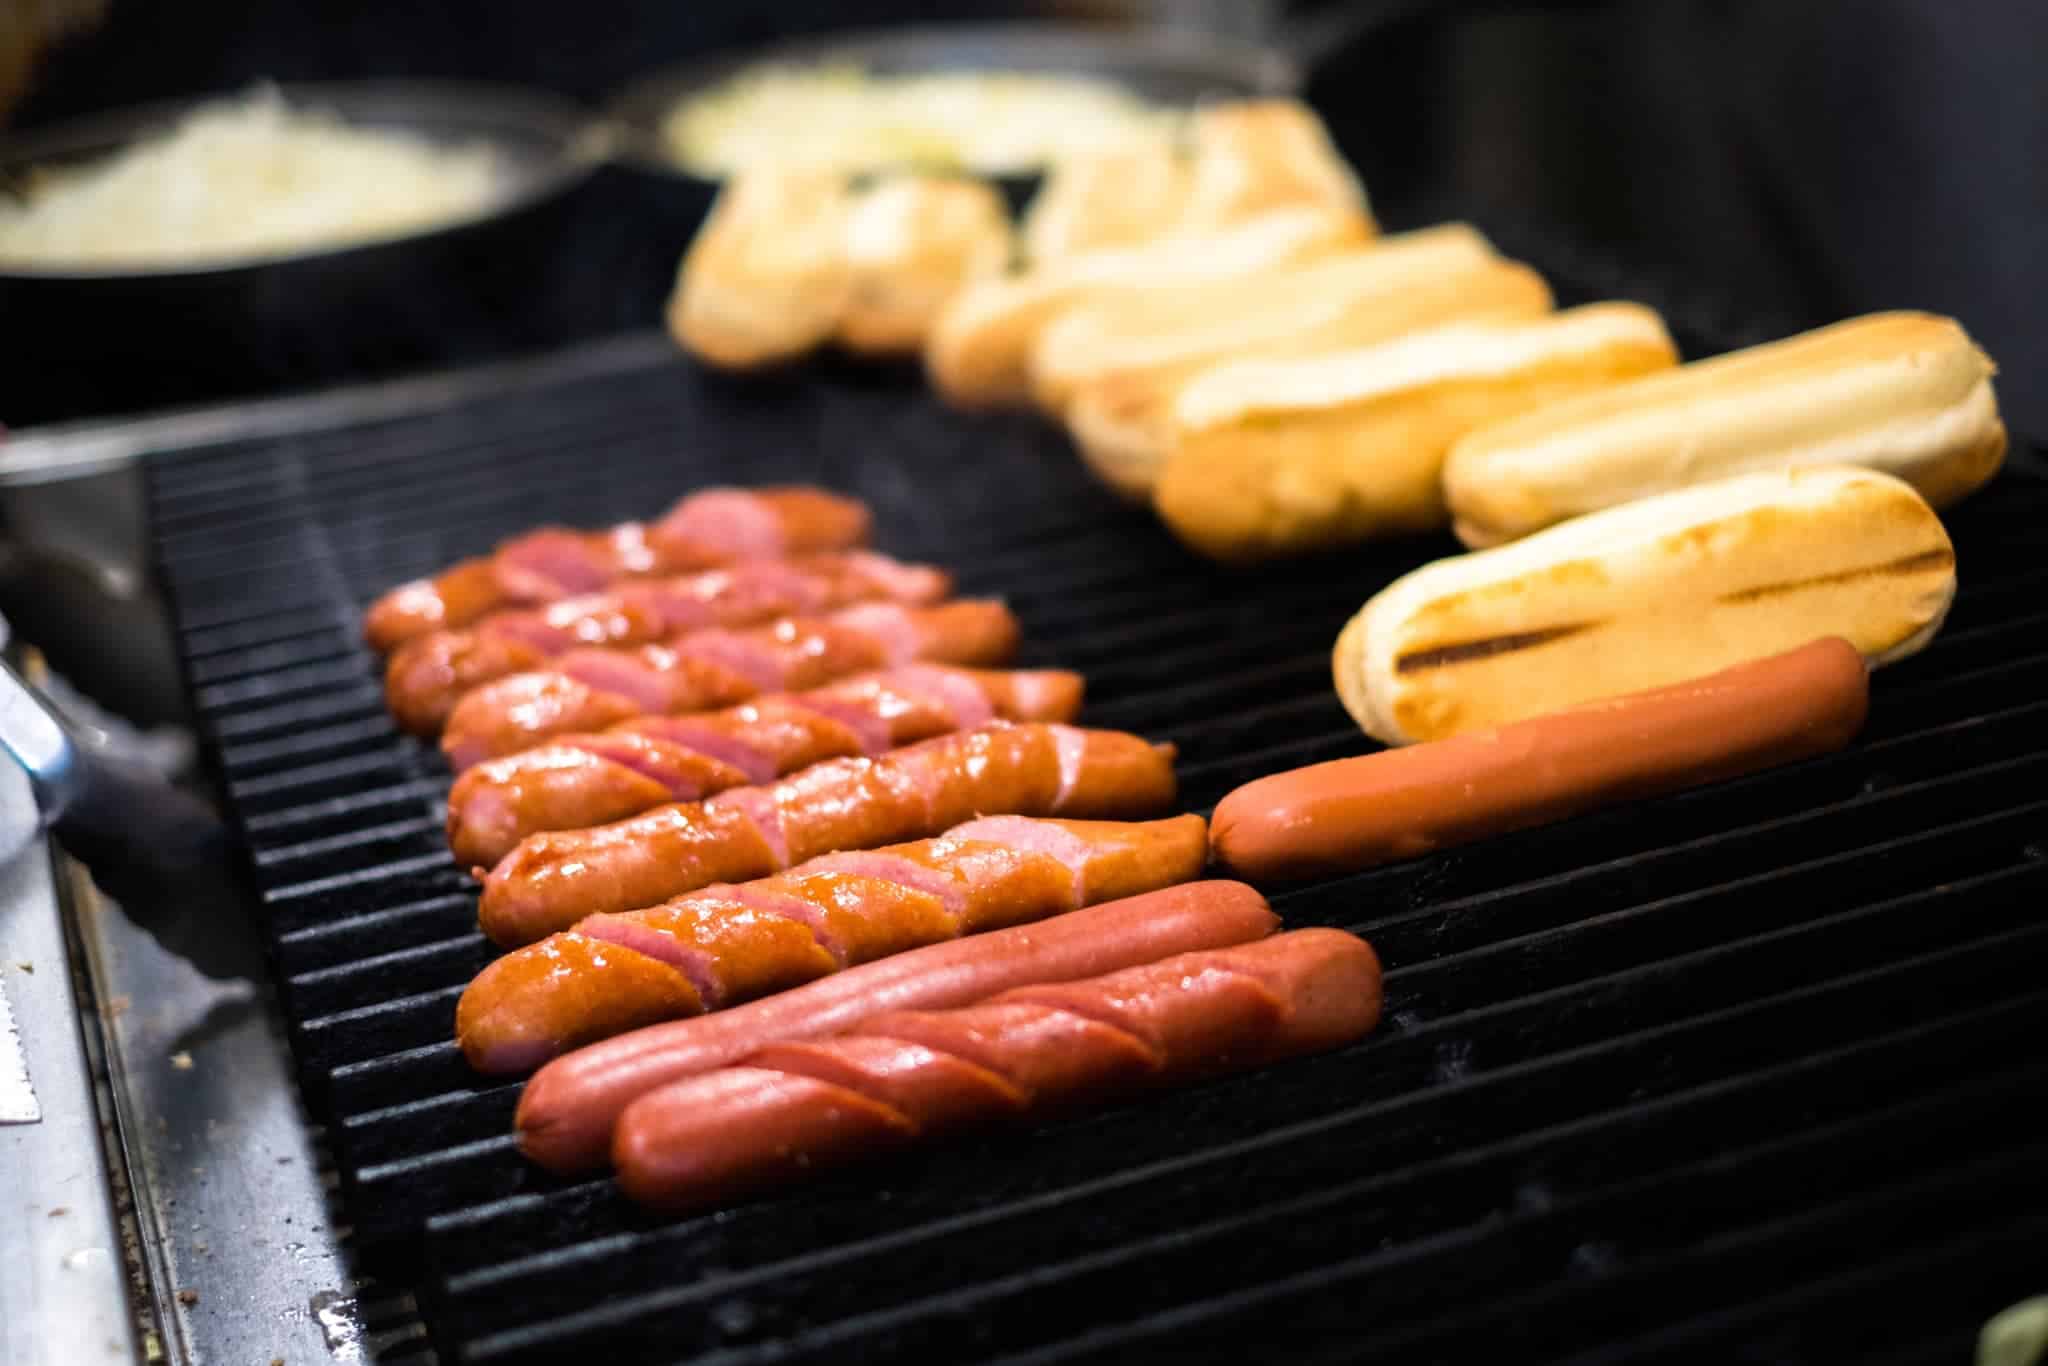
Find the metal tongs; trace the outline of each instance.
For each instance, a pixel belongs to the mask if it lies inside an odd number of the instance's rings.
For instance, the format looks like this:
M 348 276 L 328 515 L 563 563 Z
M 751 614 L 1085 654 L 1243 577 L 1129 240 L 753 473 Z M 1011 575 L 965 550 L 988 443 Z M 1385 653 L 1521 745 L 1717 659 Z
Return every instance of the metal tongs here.
M 0 659 L 0 744 L 26 774 L 35 809 L 31 820 L 12 815 L 0 832 L 0 862 L 6 862 L 41 831 L 50 832 L 130 914 L 139 916 L 200 878 L 217 879 L 230 865 L 230 848 L 224 824 L 204 802 L 174 786 L 151 768 L 103 754 L 81 739 L 58 711 L 4 661 Z

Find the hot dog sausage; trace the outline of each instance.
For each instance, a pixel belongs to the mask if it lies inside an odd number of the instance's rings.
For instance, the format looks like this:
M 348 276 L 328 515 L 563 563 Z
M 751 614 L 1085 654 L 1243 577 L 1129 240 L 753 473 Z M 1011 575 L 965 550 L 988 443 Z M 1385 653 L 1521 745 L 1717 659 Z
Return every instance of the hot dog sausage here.
M 670 1083 L 631 1102 L 617 1121 L 612 1152 L 623 1189 L 638 1202 L 676 1213 L 718 1204 L 877 1152 L 967 1128 L 1024 1116 L 1036 1118 L 1138 1089 L 1177 1084 L 1344 1045 L 1370 1032 L 1380 1013 L 1380 968 L 1369 944 L 1340 930 L 1308 929 L 1233 947 L 1197 951 L 1090 979 L 1011 990 L 978 1004 L 941 1011 L 904 1011 L 870 1017 L 851 1035 L 769 1045 L 733 1066 Z
M 594 590 L 615 579 L 684 572 L 739 561 L 846 548 L 866 542 L 871 516 L 861 503 L 812 488 L 794 486 L 751 490 L 718 488 L 687 495 L 655 524 L 628 522 L 597 533 L 545 527 L 502 544 L 491 555 L 457 564 L 436 577 L 406 583 L 379 598 L 366 613 L 365 636 L 373 648 L 387 652 L 404 641 L 433 631 L 460 627 L 498 608 L 548 601 Z
M 729 1064 L 768 1043 L 824 1037 L 853 1029 L 871 1015 L 893 1010 L 935 1010 L 972 1003 L 1013 987 L 1093 976 L 1195 949 L 1220 947 L 1264 937 L 1278 925 L 1262 897 L 1242 883 L 1210 880 L 1143 894 L 1019 926 L 918 948 L 728 1010 L 635 1030 L 548 1062 L 532 1077 L 521 1095 L 515 1124 L 521 1148 L 530 1159 L 564 1174 L 604 1164 L 615 1120 L 629 1102 L 661 1085 Z
M 1827 637 L 1796 650 L 1732 668 L 1687 683 L 1594 703 L 1480 732 L 1312 766 L 1254 781 L 1229 794 L 1214 811 L 1213 843 L 1217 858 L 1245 875 L 1264 880 L 1336 875 L 1518 827 L 1538 824 L 1611 802 L 1640 798 L 1834 750 L 1846 744 L 1863 723 L 1868 699 L 1866 663 L 1852 645 Z
M 1080 675 L 1060 671 L 998 672 L 914 665 L 881 673 L 863 675 L 808 692 L 766 698 L 697 717 L 641 717 L 595 734 L 557 736 L 547 744 L 475 766 L 458 777 L 449 796 L 447 825 L 455 856 L 468 866 L 493 866 L 532 833 L 600 826 L 668 802 L 695 800 L 738 784 L 766 782 L 830 758 L 879 753 L 989 720 L 1068 721 L 1078 711 L 1084 687 Z
M 590 915 L 568 930 L 504 956 L 484 969 L 463 993 L 457 1012 L 457 1039 L 473 1066 L 488 1072 L 524 1071 L 560 1053 L 626 1029 L 727 1006 L 905 950 L 1186 881 L 1198 874 L 1206 853 L 1206 824 L 1197 816 L 1151 822 L 1037 821 L 1009 818 L 969 822 L 938 838 L 869 851 L 828 854 L 773 877 L 734 886 L 715 886 L 636 913 Z
M 971 731 L 948 734 L 882 756 L 827 761 L 769 786 L 732 788 L 702 802 L 663 805 L 611 825 L 530 836 L 485 876 L 479 916 L 486 935 L 507 947 L 531 942 L 596 913 L 645 907 L 719 881 L 761 877 L 828 851 L 860 848 L 936 834 L 981 812 L 1133 818 L 1166 809 L 1174 799 L 1173 751 L 1124 733 L 1051 725 L 994 723 Z
M 899 563 L 867 552 L 857 551 L 758 561 L 688 575 L 619 583 L 604 591 L 566 598 L 538 607 L 493 613 L 466 629 L 438 631 L 404 642 L 392 655 L 386 670 L 385 698 L 403 727 L 419 735 L 435 735 L 463 694 L 498 677 L 545 667 L 549 660 L 581 647 L 621 648 L 667 641 L 691 631 L 752 625 L 785 616 L 823 612 L 863 601 L 892 601 L 914 606 L 936 603 L 950 592 L 950 575 L 932 567 Z
M 973 666 L 999 666 L 1015 652 L 1019 632 L 1016 620 L 1000 601 L 965 600 L 920 609 L 881 603 L 860 604 L 821 618 L 786 618 L 769 625 L 734 631 L 713 629 L 689 633 L 673 645 L 626 650 L 576 650 L 555 659 L 549 669 L 503 677 L 470 692 L 452 709 L 440 744 L 457 772 L 484 760 L 529 748 L 555 735 L 603 729 L 636 716 L 685 714 L 734 704 L 765 693 L 814 687 L 855 672 L 920 661 Z

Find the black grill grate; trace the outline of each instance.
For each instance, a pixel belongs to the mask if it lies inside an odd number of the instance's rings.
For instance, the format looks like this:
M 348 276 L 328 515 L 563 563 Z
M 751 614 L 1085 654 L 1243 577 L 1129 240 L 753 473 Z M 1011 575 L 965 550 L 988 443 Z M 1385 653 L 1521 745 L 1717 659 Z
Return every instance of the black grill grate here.
M 1089 720 L 1179 742 L 1190 807 L 1262 772 L 1366 749 L 1328 690 L 1327 648 L 1339 623 L 1382 582 L 1450 545 L 1424 540 L 1250 575 L 1205 568 L 1092 485 L 1055 435 L 1029 421 L 947 415 L 906 377 L 823 368 L 786 382 L 714 383 L 679 365 L 634 369 L 343 432 L 161 455 L 149 467 L 155 532 L 196 699 L 230 806 L 245 830 L 306 1085 L 331 1134 L 358 1234 L 415 1273 L 435 1343 L 449 1361 L 543 1360 L 600 1348 L 623 1358 L 1128 1360 L 1166 1354 L 1361 1359 L 1958 1360 L 1981 1317 L 2047 1281 L 2048 1158 L 2023 1099 L 2048 1083 L 2048 700 L 2048 571 L 2037 554 L 2048 483 L 2013 472 L 1951 517 L 1964 585 L 1951 624 L 1926 653 L 1879 676 L 1870 729 L 1852 752 L 1279 896 L 1287 921 L 1361 929 L 1389 964 L 1387 1021 L 1374 1039 L 1342 1052 L 1024 1134 L 970 1140 L 714 1216 L 669 1223 L 637 1215 L 602 1182 L 559 1183 L 523 1165 L 507 1137 L 515 1087 L 476 1085 L 448 1040 L 455 995 L 486 956 L 469 887 L 440 840 L 444 768 L 386 721 L 357 621 L 372 594 L 539 520 L 595 524 L 654 509 L 702 481 L 813 479 L 869 498 L 887 550 L 956 567 L 963 591 L 1005 593 L 1028 626 L 1029 660 L 1088 672 Z

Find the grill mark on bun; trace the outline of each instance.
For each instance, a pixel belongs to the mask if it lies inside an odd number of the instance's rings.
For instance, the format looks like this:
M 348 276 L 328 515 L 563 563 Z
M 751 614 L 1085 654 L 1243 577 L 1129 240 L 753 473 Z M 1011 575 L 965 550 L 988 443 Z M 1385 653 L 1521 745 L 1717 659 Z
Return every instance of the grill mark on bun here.
M 1941 547 L 1898 558 L 1887 562 L 1804 578 L 1754 586 L 1720 595 L 1720 601 L 1734 603 L 1749 602 L 1811 588 L 1844 584 L 1868 578 L 1909 575 L 1923 571 L 1947 569 L 1955 563 L 1952 549 Z
M 1521 650 L 1532 649 L 1591 630 L 1602 624 L 1598 621 L 1587 621 L 1522 632 L 1486 637 L 1423 649 L 1398 656 L 1393 665 L 1394 673 L 1401 674 L 1495 657 Z

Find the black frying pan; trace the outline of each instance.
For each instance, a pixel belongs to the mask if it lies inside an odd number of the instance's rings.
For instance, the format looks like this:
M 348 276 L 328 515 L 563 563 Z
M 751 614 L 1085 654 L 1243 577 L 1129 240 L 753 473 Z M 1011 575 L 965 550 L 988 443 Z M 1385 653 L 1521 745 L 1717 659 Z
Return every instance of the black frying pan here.
M 589 119 L 576 105 L 519 89 L 431 82 L 280 85 L 291 104 L 334 110 L 354 126 L 391 128 L 445 142 L 488 144 L 504 168 L 505 191 L 480 213 L 396 238 L 350 246 L 165 267 L 50 267 L 0 264 L 0 423 L 22 427 L 62 418 L 265 393 L 486 357 L 519 340 L 537 346 L 551 339 L 528 303 L 558 249 L 570 194 L 593 171 Z M 116 111 L 0 142 L 0 195 L 32 167 L 91 161 L 165 128 L 202 101 L 189 100 Z
M 661 148 L 660 123 L 673 106 L 759 64 L 853 63 L 879 75 L 900 75 L 950 70 L 1060 72 L 1098 77 L 1160 104 L 1183 105 L 1228 97 L 1299 95 L 1315 62 L 1335 45 L 1365 27 L 1412 7 L 1412 0 L 1384 0 L 1376 4 L 1343 5 L 1319 21 L 1284 28 L 1271 43 L 1259 44 L 1190 31 L 1139 26 L 1107 27 L 1051 22 L 911 27 L 820 35 L 712 57 L 652 74 L 624 90 L 608 105 L 617 158 L 657 182 L 649 199 L 672 236 L 686 240 L 710 206 L 719 182 L 676 166 Z M 998 180 L 1015 209 L 1037 188 L 1039 176 L 1027 173 Z

